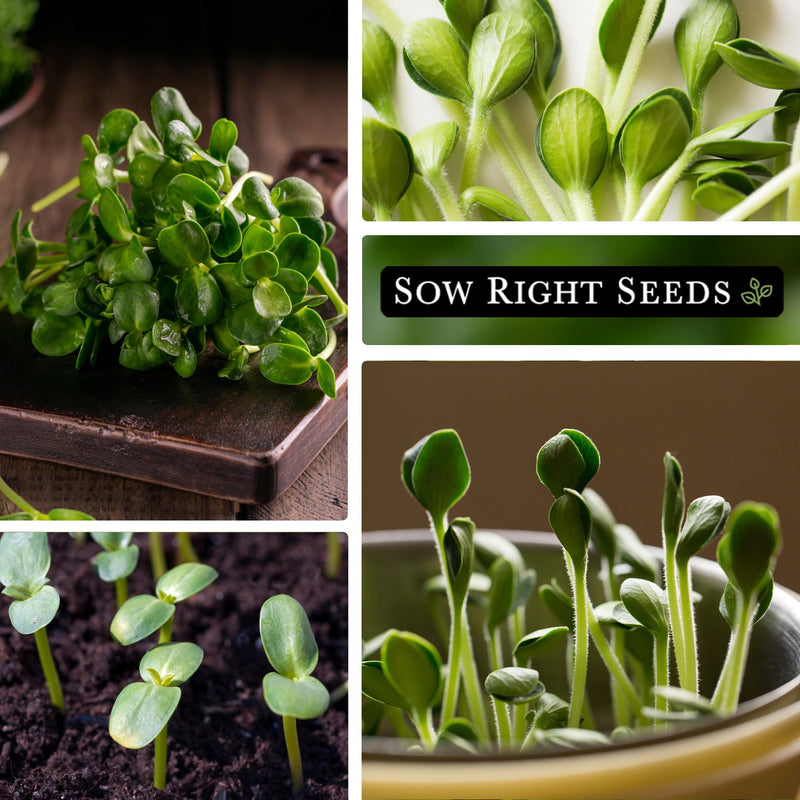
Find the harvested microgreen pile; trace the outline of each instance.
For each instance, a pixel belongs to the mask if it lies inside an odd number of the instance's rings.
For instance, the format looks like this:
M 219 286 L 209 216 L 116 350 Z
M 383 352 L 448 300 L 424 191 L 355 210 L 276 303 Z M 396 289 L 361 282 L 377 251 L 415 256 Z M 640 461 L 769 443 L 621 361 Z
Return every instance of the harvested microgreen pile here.
M 45 356 L 63 356 L 77 351 L 76 366 L 94 365 L 105 342 L 116 346 L 121 365 L 143 371 L 168 363 L 180 376 L 191 376 L 207 346 L 226 357 L 218 375 L 235 380 L 242 378 L 254 353 L 263 376 L 276 383 L 298 385 L 314 377 L 328 396 L 336 394 L 335 376 L 327 360 L 336 348 L 335 326 L 344 320 L 348 310 L 337 290 L 338 272 L 335 256 L 327 246 L 336 229 L 323 218 L 323 197 L 311 184 L 294 176 L 279 181 L 250 167 L 248 157 L 237 145 L 237 127 L 231 120 L 217 119 L 205 148 L 198 141 L 203 127 L 178 90 L 164 86 L 151 99 L 152 128 L 129 109 L 113 109 L 101 120 L 96 137 L 82 136 L 84 154 L 76 178 L 34 206 L 35 211 L 75 191 L 80 204 L 69 215 L 64 242 L 38 241 L 29 222 L 22 226 L 22 211 L 16 214 L 11 229 L 12 252 L 0 269 L 0 306 L 33 318 L 32 343 Z M 334 314 L 324 320 L 318 309 L 330 300 Z

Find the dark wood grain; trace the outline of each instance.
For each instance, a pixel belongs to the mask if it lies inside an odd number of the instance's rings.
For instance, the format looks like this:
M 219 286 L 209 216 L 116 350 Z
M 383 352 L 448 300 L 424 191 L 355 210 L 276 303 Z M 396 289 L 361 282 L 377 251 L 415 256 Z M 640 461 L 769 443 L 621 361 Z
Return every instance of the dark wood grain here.
M 53 359 L 37 355 L 29 341 L 29 321 L 0 314 L 0 454 L 0 473 L 19 480 L 18 491 L 33 500 L 46 487 L 40 506 L 80 507 L 83 496 L 93 505 L 85 509 L 99 518 L 195 518 L 340 519 L 346 515 L 347 441 L 339 431 L 347 416 L 347 333 L 340 330 L 341 344 L 331 362 L 337 374 L 339 395 L 331 402 L 312 384 L 297 388 L 270 385 L 254 370 L 239 383 L 219 382 L 215 374 L 219 364 L 208 358 L 191 380 L 179 379 L 169 368 L 141 374 L 122 369 L 110 359 L 93 371 L 74 371 L 71 358 Z M 39 42 L 46 73 L 45 93 L 32 111 L 0 131 L 0 149 L 10 153 L 9 167 L 0 180 L 0 254 L 9 248 L 8 224 L 17 208 L 23 208 L 27 220 L 31 203 L 74 176 L 81 156 L 80 135 L 95 134 L 100 118 L 113 107 L 129 107 L 149 120 L 149 97 L 162 85 L 178 86 L 209 131 L 211 121 L 224 114 L 236 120 L 241 143 L 254 166 L 281 177 L 299 147 L 298 172 L 316 184 L 327 201 L 346 173 L 346 65 L 343 39 L 339 57 L 256 47 L 262 36 L 256 31 L 241 37 L 231 16 L 218 30 L 207 20 L 184 25 L 179 14 L 167 13 L 159 36 L 148 42 L 128 28 L 111 41 L 99 19 L 89 14 L 83 31 L 63 9 L 49 5 L 44 15 L 50 27 Z M 59 239 L 74 201 L 68 198 L 35 215 L 34 231 L 42 239 Z M 333 242 L 343 273 L 346 269 L 346 236 L 341 231 Z

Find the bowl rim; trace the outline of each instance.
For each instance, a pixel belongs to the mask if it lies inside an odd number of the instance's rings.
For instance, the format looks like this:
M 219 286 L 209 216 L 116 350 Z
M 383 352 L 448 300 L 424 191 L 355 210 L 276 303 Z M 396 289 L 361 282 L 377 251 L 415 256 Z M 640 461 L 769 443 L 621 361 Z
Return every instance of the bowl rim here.
M 45 84 L 45 71 L 41 62 L 37 61 L 32 65 L 30 73 L 30 84 L 22 95 L 9 106 L 0 110 L 0 129 L 9 124 L 28 111 L 38 100 L 43 92 Z
M 399 749 L 395 738 L 362 736 L 362 759 L 368 761 L 419 762 L 421 758 L 427 763 L 442 763 L 515 761 L 533 759 L 565 758 L 649 747 L 711 734 L 775 714 L 790 705 L 800 703 L 800 673 L 791 680 L 764 694 L 741 703 L 736 712 L 730 716 L 696 720 L 670 732 L 646 733 L 610 744 L 583 747 L 577 750 L 533 750 L 524 752 L 492 752 L 473 754 L 457 749 L 438 753 L 422 753 Z M 362 563 L 367 550 L 391 549 L 404 544 L 420 544 L 431 539 L 430 529 L 398 529 L 363 533 L 362 539 Z M 479 528 L 478 532 L 490 532 L 505 536 L 515 543 L 560 550 L 561 546 L 554 533 L 513 529 L 497 529 Z M 800 619 L 800 595 L 776 583 L 772 602 L 797 606 L 796 618 Z M 691 567 L 725 580 L 725 574 L 717 563 L 707 558 L 692 557 Z M 651 545 L 644 545 L 651 554 L 660 558 L 662 550 Z

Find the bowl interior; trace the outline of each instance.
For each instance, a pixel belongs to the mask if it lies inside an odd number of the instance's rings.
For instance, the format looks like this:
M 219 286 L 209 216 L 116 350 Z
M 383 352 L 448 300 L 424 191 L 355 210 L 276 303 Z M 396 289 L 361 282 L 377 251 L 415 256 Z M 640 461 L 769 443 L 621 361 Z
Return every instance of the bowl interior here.
M 413 631 L 433 641 L 446 656 L 446 644 L 441 630 L 448 618 L 445 605 L 427 602 L 421 590 L 424 583 L 439 570 L 432 534 L 427 531 L 393 531 L 363 535 L 363 634 L 366 641 L 391 627 Z M 754 629 L 741 698 L 743 702 L 770 695 L 770 701 L 780 700 L 781 691 L 800 677 L 800 598 L 777 587 L 770 610 Z M 718 609 L 726 578 L 716 563 L 703 559 L 692 561 L 693 589 L 703 597 L 696 606 L 701 693 L 707 697 L 712 694 L 727 649 L 730 630 Z M 555 579 L 568 592 L 569 586 L 561 548 L 552 534 L 503 531 L 521 550 L 528 566 L 536 571 L 539 585 Z M 612 727 L 607 672 L 592 646 L 591 651 L 588 690 L 600 727 Z M 561 647 L 542 657 L 535 665 L 548 690 L 567 697 L 565 648 Z M 529 631 L 558 624 L 535 592 L 526 607 L 526 626 Z M 471 617 L 474 643 L 481 674 L 486 675 L 486 660 L 483 656 L 482 615 L 475 611 Z M 597 574 L 597 557 L 590 559 L 590 594 L 595 605 L 602 601 L 602 590 Z M 661 552 L 651 547 L 652 554 L 658 556 Z

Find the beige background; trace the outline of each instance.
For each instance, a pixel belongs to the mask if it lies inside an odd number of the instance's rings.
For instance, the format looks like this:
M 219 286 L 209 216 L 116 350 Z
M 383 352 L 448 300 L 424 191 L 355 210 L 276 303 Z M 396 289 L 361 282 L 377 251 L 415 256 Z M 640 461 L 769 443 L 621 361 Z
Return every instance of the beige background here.
M 800 426 L 800 364 L 787 362 L 592 362 L 421 362 L 405 363 L 369 362 L 364 365 L 363 414 L 363 530 L 426 526 L 425 514 L 405 490 L 398 475 L 403 451 L 437 428 L 452 427 L 460 433 L 472 467 L 472 487 L 452 513 L 471 516 L 480 528 L 546 529 L 550 496 L 535 476 L 535 455 L 544 441 L 565 427 L 581 429 L 593 439 L 601 453 L 602 467 L 591 485 L 609 502 L 619 522 L 631 525 L 647 543 L 659 544 L 664 452 L 670 450 L 682 464 L 688 501 L 704 494 L 721 494 L 733 505 L 746 498 L 773 504 L 780 514 L 785 544 L 776 576 L 778 581 L 800 592 L 800 484 L 798 480 L 798 430 Z

